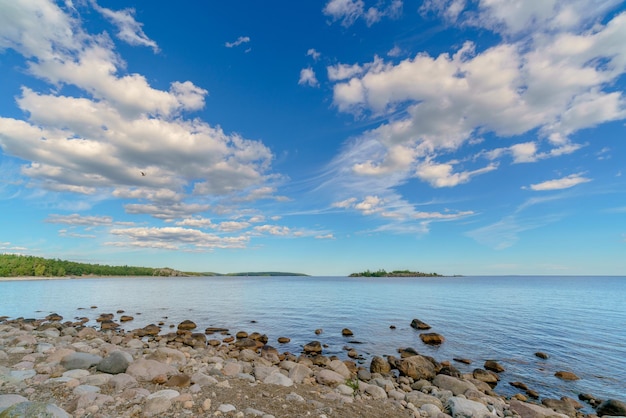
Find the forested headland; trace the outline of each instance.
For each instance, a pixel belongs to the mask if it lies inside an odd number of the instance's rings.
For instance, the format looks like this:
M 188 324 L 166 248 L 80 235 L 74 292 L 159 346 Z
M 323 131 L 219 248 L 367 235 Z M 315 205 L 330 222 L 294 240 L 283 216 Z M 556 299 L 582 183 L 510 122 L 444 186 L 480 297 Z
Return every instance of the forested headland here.
M 349 277 L 446 277 L 436 273 L 431 273 L 417 272 L 406 270 L 396 270 L 389 272 L 383 269 L 374 272 L 367 270 L 363 272 L 350 274 Z
M 0 277 L 18 277 L 22 276 L 43 277 L 86 276 L 92 275 L 95 276 L 183 276 L 198 275 L 195 273 L 185 273 L 169 268 L 155 268 L 127 266 L 116 266 L 96 264 L 81 263 L 57 259 L 48 259 L 40 257 L 24 255 L 6 254 L 0 254 Z

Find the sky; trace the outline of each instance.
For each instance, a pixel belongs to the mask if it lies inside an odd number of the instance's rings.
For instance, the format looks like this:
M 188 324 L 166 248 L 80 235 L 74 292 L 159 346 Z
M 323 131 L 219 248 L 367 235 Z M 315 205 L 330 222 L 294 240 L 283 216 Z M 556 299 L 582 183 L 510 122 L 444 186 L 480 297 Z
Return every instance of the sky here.
M 626 2 L 614 0 L 364 0 L 203 2 L 72 0 L 0 0 L 0 252 L 101 264 L 164 267 L 201 272 L 289 271 L 314 275 L 342 275 L 365 270 L 413 270 L 451 275 L 626 275 Z

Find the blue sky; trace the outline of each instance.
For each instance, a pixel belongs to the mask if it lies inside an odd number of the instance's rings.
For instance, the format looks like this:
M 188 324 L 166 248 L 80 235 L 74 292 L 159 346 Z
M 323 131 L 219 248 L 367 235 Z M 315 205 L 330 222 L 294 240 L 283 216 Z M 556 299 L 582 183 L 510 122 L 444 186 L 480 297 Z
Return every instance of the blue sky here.
M 609 0 L 374 0 L 283 1 L 191 2 L 175 6 L 169 1 L 121 2 L 86 0 L 0 0 L 0 251 L 104 264 L 135 265 L 221 272 L 279 270 L 321 275 L 343 275 L 367 269 L 408 269 L 449 274 L 486 275 L 517 274 L 626 274 L 626 41 L 626 8 L 623 1 Z

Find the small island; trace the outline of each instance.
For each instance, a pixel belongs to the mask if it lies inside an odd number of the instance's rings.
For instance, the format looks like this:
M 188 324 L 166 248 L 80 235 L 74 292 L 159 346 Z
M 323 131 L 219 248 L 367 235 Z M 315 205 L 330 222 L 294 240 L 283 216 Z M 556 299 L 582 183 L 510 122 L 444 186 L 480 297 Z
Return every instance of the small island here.
M 388 272 L 383 269 L 379 270 L 374 272 L 367 270 L 363 272 L 350 274 L 348 277 L 446 277 L 437 273 L 431 273 L 417 272 L 406 270 L 396 270 Z

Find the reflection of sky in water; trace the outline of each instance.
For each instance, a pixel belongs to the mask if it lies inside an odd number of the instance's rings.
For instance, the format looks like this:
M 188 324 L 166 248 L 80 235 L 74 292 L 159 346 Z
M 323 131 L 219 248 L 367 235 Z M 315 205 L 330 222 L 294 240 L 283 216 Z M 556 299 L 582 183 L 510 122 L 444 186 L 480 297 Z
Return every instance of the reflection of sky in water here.
M 41 317 L 56 311 L 68 320 L 85 315 L 93 320 L 101 313 L 115 313 L 119 308 L 136 317 L 134 321 L 124 324 L 125 330 L 142 327 L 150 323 L 165 322 L 164 332 L 185 319 L 196 321 L 200 332 L 209 326 L 226 327 L 233 333 L 240 330 L 267 333 L 271 345 L 299 355 L 303 344 L 317 339 L 329 346 L 324 352 L 346 358 L 344 346 L 352 346 L 367 358 L 372 355 L 396 355 L 397 348 L 410 346 L 439 360 L 449 360 L 455 357 L 470 357 L 473 365 L 454 364 L 464 373 L 482 366 L 485 359 L 498 359 L 507 369 L 498 388 L 499 393 L 512 394 L 517 391 L 508 385 L 507 381 L 522 380 L 544 396 L 559 397 L 564 395 L 575 397 L 581 392 L 590 392 L 599 397 L 623 397 L 623 384 L 626 380 L 626 333 L 622 332 L 626 324 L 626 280 L 617 278 L 566 278 L 516 277 L 391 279 L 317 278 L 246 278 L 218 277 L 216 278 L 94 279 L 12 282 L 0 282 L 0 315 Z M 440 347 L 425 346 L 419 339 L 419 333 L 409 327 L 412 318 L 419 318 L 434 327 L 431 331 L 443 334 L 447 341 Z M 572 370 L 583 379 L 576 382 L 563 382 L 553 376 L 556 370 Z M 551 354 L 548 361 L 540 360 L 533 355 L 538 350 Z M 291 343 L 279 346 L 275 339 L 281 336 L 291 337 Z M 354 337 L 341 337 L 341 331 L 346 326 L 354 332 Z M 313 331 L 320 327 L 325 331 L 317 337 Z

